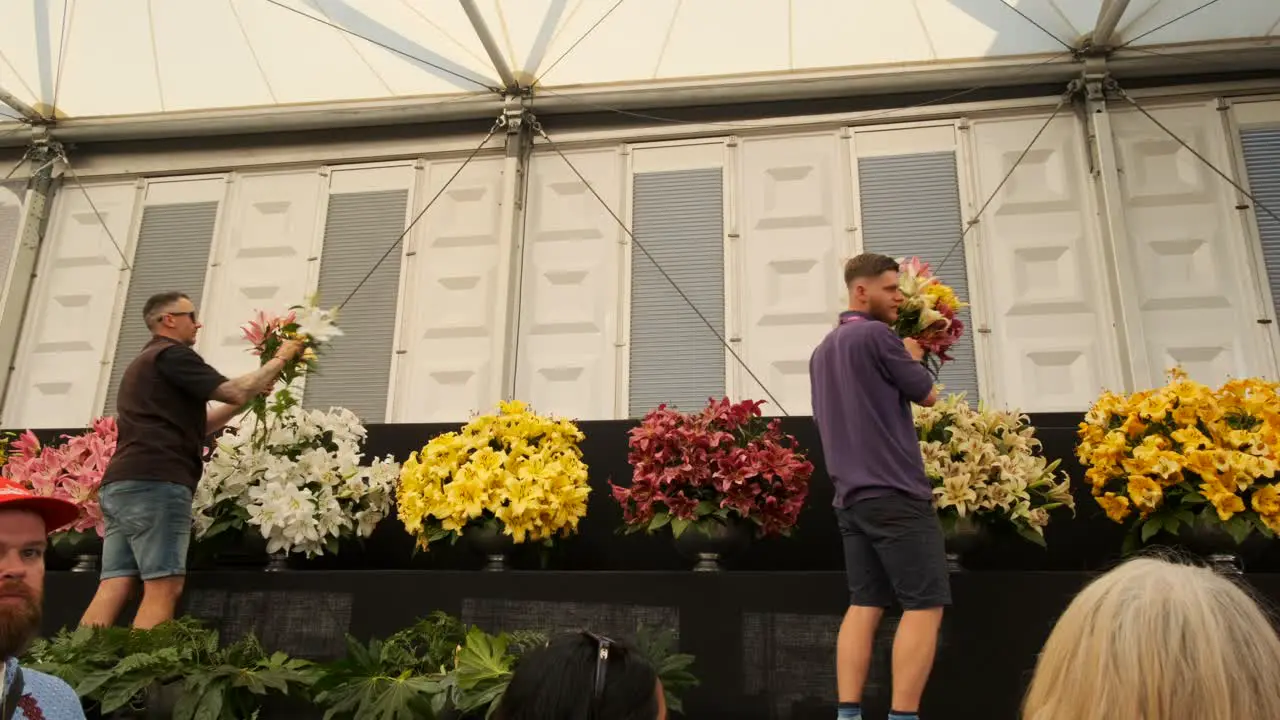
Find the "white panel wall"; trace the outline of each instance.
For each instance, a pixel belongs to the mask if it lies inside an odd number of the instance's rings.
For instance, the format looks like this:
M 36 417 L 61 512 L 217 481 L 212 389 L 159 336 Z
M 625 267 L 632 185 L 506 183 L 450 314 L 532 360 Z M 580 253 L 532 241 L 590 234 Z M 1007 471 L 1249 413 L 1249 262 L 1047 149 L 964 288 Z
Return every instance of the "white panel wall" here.
M 992 338 L 987 358 L 991 368 L 990 399 L 997 404 L 1030 412 L 1079 411 L 1089 406 L 1103 387 L 1120 388 L 1121 379 L 1110 303 L 1082 129 L 1075 117 L 1061 116 L 1052 122 L 994 199 L 970 234 L 977 233 L 979 266 Z M 970 219 L 992 194 L 1045 122 L 1045 116 L 975 121 L 971 127 L 969 170 L 972 184 L 967 215 Z
M 532 403 L 539 412 L 550 412 L 585 420 L 614 418 L 616 411 L 617 349 L 620 339 L 618 313 L 621 294 L 620 262 L 625 234 L 617 221 L 556 153 L 537 153 L 530 161 L 523 273 L 516 374 L 516 397 Z M 565 154 L 614 212 L 623 217 L 623 171 L 619 149 L 573 151 Z
M 1113 114 L 1127 237 L 1135 266 L 1126 278 L 1134 284 L 1150 365 L 1147 370 L 1153 383 L 1160 384 L 1166 369 L 1180 364 L 1193 378 L 1212 385 L 1231 377 L 1269 373 L 1269 363 L 1262 362 L 1268 348 L 1256 320 L 1260 316 L 1248 263 L 1249 257 L 1232 187 L 1177 141 L 1136 110 L 1123 110 Z M 1232 167 L 1221 116 L 1211 103 L 1147 109 L 1165 126 L 1225 173 Z
M 740 145 L 741 235 L 735 257 L 742 282 L 738 295 L 741 339 L 739 354 L 783 408 L 770 403 L 762 408 L 766 414 L 810 415 L 811 411 L 808 363 L 813 349 L 836 323 L 838 313 L 848 301 L 842 278 L 842 262 L 846 254 L 845 180 L 847 169 L 842 168 L 839 138 L 834 132 L 783 137 L 746 139 Z M 741 370 L 736 384 L 743 398 L 768 400 L 763 390 Z
M 69 428 L 85 425 L 99 407 L 98 394 L 103 363 L 109 362 L 114 317 L 122 290 L 121 272 L 124 264 L 112 237 L 127 256 L 130 252 L 133 219 L 140 188 L 135 182 L 86 185 L 93 206 L 78 186 L 66 185 L 56 198 L 41 255 L 1 423 L 6 427 Z
M 412 255 L 405 258 L 405 279 L 401 299 L 402 332 L 397 363 L 397 391 L 391 418 L 396 422 L 456 422 L 492 407 L 500 397 L 503 342 L 503 329 L 497 326 L 498 309 L 507 301 L 507 291 L 500 279 L 505 256 L 501 241 L 501 198 L 503 159 L 475 159 L 453 182 L 411 232 Z M 428 163 L 423 171 L 414 217 L 457 170 L 461 159 Z
M 303 302 L 315 289 L 320 234 L 317 230 L 324 180 L 316 169 L 287 172 L 244 174 L 233 177 L 229 203 L 214 250 L 200 318 L 204 325 L 197 348 L 208 363 L 230 378 L 257 368 L 257 359 L 249 353 L 240 328 L 261 310 L 274 314 L 284 313 L 289 307 Z

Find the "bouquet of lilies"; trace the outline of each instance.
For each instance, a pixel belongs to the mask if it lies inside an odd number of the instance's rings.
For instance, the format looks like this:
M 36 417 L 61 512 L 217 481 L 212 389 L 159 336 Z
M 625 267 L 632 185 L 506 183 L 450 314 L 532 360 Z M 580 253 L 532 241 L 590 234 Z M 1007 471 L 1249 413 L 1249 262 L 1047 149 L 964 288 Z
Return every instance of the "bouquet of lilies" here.
M 9 444 L 3 475 L 29 489 L 36 495 L 69 501 L 79 508 L 80 514 L 74 523 L 64 528 L 53 528 L 55 536 L 70 533 L 104 535 L 104 521 L 98 499 L 98 491 L 108 463 L 115 451 L 118 433 L 115 417 L 105 416 L 94 420 L 88 430 L 78 435 L 63 435 L 61 444 L 43 445 L 29 429 Z
M 275 393 L 273 407 L 278 415 L 295 402 L 294 382 L 316 368 L 319 347 L 343 333 L 334 323 L 336 310 L 322 310 L 312 300 L 305 305 L 292 306 L 287 314 L 279 317 L 259 311 L 256 319 L 242 327 L 244 337 L 251 345 L 251 352 L 260 359 L 260 364 L 264 365 L 272 359 L 287 340 L 301 340 L 305 350 L 286 364 L 280 376 L 283 387 Z M 264 396 L 255 399 L 249 408 L 258 418 L 260 427 L 267 427 L 268 399 Z
M 901 338 L 914 338 L 925 351 L 925 361 L 935 375 L 945 363 L 953 359 L 947 352 L 963 336 L 964 324 L 958 317 L 959 311 L 965 307 L 950 287 L 942 283 L 930 270 L 929 265 L 915 256 L 900 262 L 899 286 L 904 297 L 893 328 Z

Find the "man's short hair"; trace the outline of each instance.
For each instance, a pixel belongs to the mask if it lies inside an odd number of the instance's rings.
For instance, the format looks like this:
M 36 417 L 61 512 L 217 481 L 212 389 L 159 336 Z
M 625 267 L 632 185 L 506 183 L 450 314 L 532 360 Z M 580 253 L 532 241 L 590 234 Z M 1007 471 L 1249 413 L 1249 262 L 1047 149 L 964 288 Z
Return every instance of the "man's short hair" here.
M 899 270 L 899 263 L 894 259 L 885 255 L 873 253 L 864 253 L 850 259 L 845 263 L 844 274 L 845 285 L 850 285 L 856 280 L 874 278 L 886 272 Z
M 182 299 L 190 299 L 187 294 L 176 291 L 167 291 L 153 295 L 145 302 L 142 314 L 147 327 L 152 327 L 162 314 L 164 309 Z

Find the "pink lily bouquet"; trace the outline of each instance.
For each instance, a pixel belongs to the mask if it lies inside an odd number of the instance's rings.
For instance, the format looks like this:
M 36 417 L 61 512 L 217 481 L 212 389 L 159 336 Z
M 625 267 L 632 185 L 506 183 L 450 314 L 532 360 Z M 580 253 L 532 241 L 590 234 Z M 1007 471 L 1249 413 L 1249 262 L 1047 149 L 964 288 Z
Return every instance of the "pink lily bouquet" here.
M 291 389 L 293 382 L 316 368 L 319 347 L 343 333 L 334 322 L 336 310 L 323 310 L 311 302 L 305 305 L 294 306 L 282 317 L 259 311 L 256 319 L 242 327 L 244 337 L 252 346 L 251 350 L 263 366 L 272 359 L 286 341 L 293 339 L 301 340 L 305 348 L 303 353 L 286 365 L 280 376 L 283 386 L 276 394 L 272 407 L 279 413 L 298 402 Z M 258 397 L 250 407 L 261 421 L 265 421 L 268 406 L 266 397 Z
M 76 522 L 56 532 L 54 540 L 58 541 L 57 535 L 104 535 L 104 522 L 98 498 L 98 492 L 102 477 L 117 445 L 117 427 L 114 417 L 106 416 L 95 420 L 87 432 L 79 435 L 63 435 L 64 443 L 57 446 L 43 446 L 33 432 L 28 430 L 10 443 L 2 473 L 38 495 L 52 497 L 72 502 L 81 510 Z
M 947 352 L 963 336 L 964 326 L 957 314 L 967 305 L 958 299 L 952 288 L 942 283 L 917 256 L 900 262 L 899 284 L 904 298 L 893 328 L 901 338 L 915 338 L 925 351 L 925 362 L 935 376 L 944 364 L 953 359 Z

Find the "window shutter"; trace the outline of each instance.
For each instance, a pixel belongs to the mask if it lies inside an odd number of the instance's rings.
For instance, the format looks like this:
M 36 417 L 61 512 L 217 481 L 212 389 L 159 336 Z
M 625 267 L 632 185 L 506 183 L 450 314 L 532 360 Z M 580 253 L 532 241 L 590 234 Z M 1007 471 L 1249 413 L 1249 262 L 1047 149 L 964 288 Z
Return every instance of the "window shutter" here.
M 953 288 L 961 300 L 968 302 L 967 261 L 963 243 L 956 247 L 963 233 L 955 154 L 950 152 L 860 158 L 858 163 L 864 249 L 896 258 L 918 257 L 928 263 L 941 280 Z M 970 312 L 967 308 L 959 314 L 965 325 L 965 334 L 952 350 L 953 360 L 943 367 L 938 380 L 949 394 L 964 392 L 968 401 L 975 404 L 980 400 Z M 949 255 L 946 265 L 938 265 Z
M 7 275 L 17 247 L 17 236 L 23 210 L 22 201 L 25 183 L 0 183 L 0 294 L 5 291 Z M 3 307 L 5 298 L 0 295 L 0 307 Z
M 325 410 L 334 407 L 346 407 L 367 423 L 385 422 L 396 319 L 402 251 L 391 252 L 336 317 L 343 334 L 325 347 L 318 372 L 307 378 L 303 399 L 303 407 Z M 321 307 L 332 307 L 345 300 L 404 231 L 408 190 L 390 190 L 330 195 L 322 252 L 318 287 Z
M 633 233 L 654 260 L 632 242 L 629 392 L 629 414 L 638 418 L 663 403 L 684 411 L 698 411 L 711 398 L 725 395 L 725 351 L 721 342 L 657 268 L 665 270 L 703 316 L 724 336 L 725 313 L 722 169 L 718 168 L 635 174 L 633 189 Z
M 148 298 L 157 293 L 169 291 L 183 292 L 199 304 L 203 291 L 210 249 L 215 229 L 219 204 L 215 202 L 197 202 L 146 206 L 143 213 L 122 319 L 111 370 L 104 413 L 114 415 L 119 384 L 126 368 L 151 337 L 142 317 L 143 308 Z
M 1259 203 L 1275 213 L 1280 214 L 1280 128 L 1268 128 L 1242 132 L 1241 136 L 1250 190 Z M 1280 222 L 1261 207 L 1254 207 L 1274 311 L 1280 316 Z

